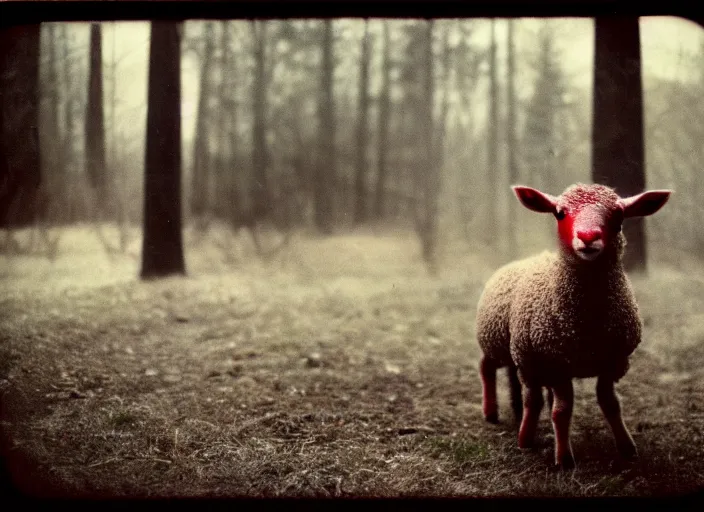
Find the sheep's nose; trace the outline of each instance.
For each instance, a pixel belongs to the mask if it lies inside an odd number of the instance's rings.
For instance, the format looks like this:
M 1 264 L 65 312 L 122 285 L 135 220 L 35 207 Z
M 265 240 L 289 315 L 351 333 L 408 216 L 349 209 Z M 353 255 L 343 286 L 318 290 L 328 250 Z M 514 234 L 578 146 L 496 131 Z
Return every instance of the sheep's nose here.
M 597 229 L 592 229 L 590 230 L 579 230 L 577 233 L 577 237 L 583 242 L 588 245 L 595 241 L 600 239 L 602 235 L 601 230 Z

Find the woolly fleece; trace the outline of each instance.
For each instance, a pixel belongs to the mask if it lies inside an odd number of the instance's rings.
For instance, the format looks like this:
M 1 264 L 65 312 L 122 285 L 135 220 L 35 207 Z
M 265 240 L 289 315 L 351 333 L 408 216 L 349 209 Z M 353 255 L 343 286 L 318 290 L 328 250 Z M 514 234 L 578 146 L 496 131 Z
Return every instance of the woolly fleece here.
M 477 339 L 484 353 L 499 367 L 516 364 L 523 385 L 550 386 L 566 379 L 606 376 L 616 382 L 626 374 L 629 366 L 629 357 L 641 341 L 642 323 L 631 285 L 619 260 L 626 242 L 621 232 L 613 234 L 611 242 L 597 262 L 580 262 L 564 245 L 557 253 L 546 252 L 504 265 L 489 279 L 480 298 L 477 311 Z M 598 203 L 610 206 L 619 197 L 608 187 L 586 190 L 581 184 L 566 189 L 557 204 L 579 209 L 581 205 Z

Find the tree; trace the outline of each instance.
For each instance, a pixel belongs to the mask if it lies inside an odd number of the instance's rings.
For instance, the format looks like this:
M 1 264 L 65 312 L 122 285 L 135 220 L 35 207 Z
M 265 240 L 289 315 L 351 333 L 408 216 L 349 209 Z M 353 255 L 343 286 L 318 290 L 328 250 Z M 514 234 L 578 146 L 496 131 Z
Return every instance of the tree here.
M 228 190 L 231 203 L 230 210 L 231 219 L 233 215 L 241 216 L 242 211 L 242 202 L 240 181 L 241 175 L 235 171 L 239 168 L 239 150 L 241 143 L 238 130 L 239 116 L 238 90 L 240 82 L 239 71 L 235 54 L 230 47 L 231 36 L 230 32 L 231 28 L 235 36 L 239 33 L 235 31 L 236 24 L 223 20 L 223 30 L 226 31 L 223 35 L 224 54 L 223 59 L 227 96 L 220 99 L 223 103 L 222 109 L 228 114 L 227 124 L 229 132 L 227 138 L 229 143 L 230 169 L 230 177 Z
M 491 36 L 489 54 L 489 74 L 490 81 L 489 88 L 490 94 L 489 109 L 488 132 L 487 185 L 489 199 L 487 207 L 487 219 L 488 225 L 495 224 L 497 217 L 496 201 L 494 199 L 495 194 L 497 194 L 498 170 L 498 161 L 499 155 L 498 151 L 499 137 L 498 133 L 499 125 L 499 115 L 498 108 L 499 98 L 497 70 L 498 72 L 496 34 L 496 21 L 493 17 L 491 20 Z M 487 242 L 493 245 L 496 239 L 495 237 L 489 237 Z M 497 231 L 495 227 L 493 231 Z
M 387 175 L 387 168 L 389 129 L 390 111 L 391 104 L 390 91 L 390 78 L 391 70 L 390 47 L 390 30 L 388 20 L 383 20 L 383 38 L 382 83 L 379 99 L 378 118 L 378 164 L 375 198 L 375 216 L 378 220 L 385 214 L 385 191 Z
M 367 189 L 366 185 L 368 164 L 367 163 L 368 118 L 369 102 L 369 82 L 370 46 L 369 21 L 365 20 L 364 32 L 361 43 L 359 87 L 359 104 L 357 131 L 357 148 L 355 194 L 356 198 L 355 207 L 355 223 L 362 223 L 366 220 L 367 212 Z
M 592 177 L 594 182 L 611 186 L 623 197 L 644 191 L 646 184 L 644 166 L 643 123 L 643 102 L 641 76 L 641 56 L 638 17 L 597 17 L 595 21 L 594 93 L 592 147 Z M 624 222 L 623 230 L 628 243 L 623 260 L 624 268 L 631 271 L 646 271 L 646 240 L 643 218 L 631 218 Z
M 231 112 L 232 105 L 230 99 L 234 91 L 230 89 L 232 80 L 233 71 L 230 66 L 231 53 L 229 21 L 224 20 L 219 23 L 220 29 L 220 37 L 219 79 L 216 90 L 217 103 L 218 107 L 214 116 L 216 124 L 211 136 L 216 142 L 216 156 L 211 163 L 213 187 L 206 187 L 210 196 L 208 200 L 213 203 L 211 213 L 220 218 L 224 218 L 236 223 L 241 215 L 241 207 L 235 183 L 235 168 L 232 164 L 235 146 L 231 145 L 233 141 L 229 126 L 232 119 Z
M 516 124 L 516 112 L 515 75 L 516 75 L 515 64 L 514 29 L 514 20 L 508 20 L 507 63 L 507 143 L 509 183 L 515 184 L 518 179 L 518 170 L 516 154 L 517 147 Z M 508 208 L 508 229 L 509 257 L 514 259 L 517 255 L 516 224 L 516 206 L 515 201 L 509 201 Z
M 649 177 L 677 190 L 677 200 L 669 210 L 663 209 L 658 219 L 649 226 L 653 230 L 658 226 L 657 239 L 669 248 L 674 248 L 698 254 L 704 254 L 704 210 L 701 206 L 701 199 L 704 195 L 704 182 L 701 178 L 701 164 L 704 159 L 704 147 L 701 142 L 704 134 L 704 81 L 689 83 L 678 78 L 657 79 L 649 77 L 656 84 L 648 89 L 649 105 L 662 105 L 662 112 L 658 115 L 645 117 L 649 120 L 646 139 L 646 146 Z
M 435 95 L 439 97 L 440 109 L 439 116 L 431 128 L 432 160 L 438 182 L 436 195 L 440 192 L 441 177 L 445 163 L 445 153 L 444 149 L 447 132 L 447 121 L 450 104 L 451 70 L 453 63 L 453 54 L 449 42 L 450 31 L 452 27 L 450 23 L 445 22 L 440 25 L 442 29 L 441 65 L 443 72 L 440 79 L 440 94 L 435 93 L 434 65 L 430 69 L 428 79 L 434 83 L 429 93 L 431 100 L 431 120 L 433 119 L 432 112 L 432 106 L 435 100 Z M 432 32 L 430 32 L 430 40 L 427 57 L 433 61 L 432 40 Z
M 67 24 L 61 24 L 61 37 L 63 48 L 63 76 L 60 78 L 63 84 L 64 94 L 64 125 L 62 141 L 65 178 L 69 184 L 67 193 L 74 196 L 70 204 L 68 218 L 70 223 L 85 218 L 86 211 L 84 202 L 77 200 L 83 185 L 79 179 L 80 174 L 75 171 L 78 167 L 78 161 L 76 153 L 76 128 L 75 123 L 76 115 L 77 95 L 74 91 L 72 85 L 77 78 L 74 59 L 72 54 L 68 28 Z
M 558 126 L 558 120 L 563 104 L 563 100 L 566 90 L 563 73 L 559 66 L 557 53 L 555 47 L 555 33 L 547 19 L 540 29 L 538 36 L 538 56 L 536 68 L 537 74 L 532 97 L 527 107 L 525 128 L 522 147 L 522 157 L 528 170 L 536 175 L 537 181 L 536 186 L 545 189 L 552 187 L 558 181 L 556 156 L 559 145 L 559 132 L 566 127 Z
M 322 234 L 332 234 L 333 228 L 333 215 L 336 174 L 335 127 L 335 108 L 333 92 L 333 72 L 334 68 L 333 47 L 333 22 L 330 18 L 323 21 L 322 40 L 322 62 L 320 78 L 319 131 L 319 147 L 314 188 L 315 204 L 315 225 Z
M 255 221 L 259 218 L 264 216 L 271 210 L 271 198 L 268 180 L 269 154 L 266 141 L 266 106 L 267 78 L 266 74 L 267 62 L 266 42 L 267 38 L 267 22 L 254 20 L 251 23 L 254 45 L 255 75 L 252 91 L 253 109 L 254 118 L 252 131 L 253 143 L 252 161 L 253 167 L 253 179 L 251 184 L 252 212 L 252 220 Z
M 41 180 L 38 124 L 39 126 L 39 71 L 40 25 L 23 25 L 0 30 L 0 228 L 27 226 L 34 221 L 44 205 L 39 195 Z
M 105 149 L 105 138 L 103 94 L 102 46 L 101 27 L 99 23 L 92 23 L 90 29 L 90 63 L 89 76 L 88 99 L 85 123 L 85 144 L 86 170 L 89 182 L 96 194 L 97 207 L 105 213 L 114 213 L 105 210 L 108 206 Z
M 208 145 L 208 100 L 210 96 L 214 40 L 213 22 L 207 21 L 204 26 L 205 36 L 200 81 L 200 85 L 194 141 L 192 180 L 191 213 L 196 216 L 202 216 L 209 213 L 210 183 L 210 169 Z
M 238 118 L 237 89 L 237 73 L 234 54 L 231 43 L 235 23 L 223 20 L 221 24 L 221 77 L 218 96 L 219 105 L 218 116 L 218 124 L 219 156 L 216 167 L 217 173 L 215 196 L 218 200 L 218 212 L 226 217 L 233 228 L 237 229 L 242 221 L 244 213 L 244 207 L 241 195 L 243 191 L 240 185 L 242 171 L 241 167 L 236 164 L 240 142 L 237 134 Z
M 144 227 L 141 277 L 145 279 L 173 274 L 185 274 L 181 224 L 181 92 L 180 25 L 175 22 L 152 21 L 151 28 L 149 63 L 145 171 Z
M 282 20 L 270 24 L 270 37 L 268 65 L 269 73 L 267 80 L 268 136 L 271 140 L 269 151 L 271 165 L 269 174 L 273 208 L 271 219 L 280 230 L 287 230 L 300 223 L 314 223 L 315 209 L 315 193 L 318 158 L 319 136 L 320 128 L 317 123 L 309 123 L 320 103 L 320 81 L 311 79 L 320 75 L 321 25 L 318 20 Z
M 101 24 L 92 23 L 90 29 L 89 66 L 87 99 L 85 113 L 85 167 L 89 185 L 92 190 L 94 225 L 97 234 L 108 255 L 126 251 L 128 242 L 129 234 L 126 224 L 126 208 L 117 185 L 116 172 L 125 172 L 112 167 L 112 173 L 108 171 L 106 160 L 106 141 L 104 120 L 102 38 Z M 114 246 L 103 232 L 101 223 L 107 219 L 116 220 L 119 227 L 119 246 Z M 115 62 L 113 54 L 112 71 L 113 86 L 112 91 L 112 131 L 114 144 L 115 117 Z
M 432 103 L 428 104 L 434 83 L 428 81 L 428 28 L 432 29 L 433 23 L 426 23 L 420 20 L 410 20 L 403 24 L 404 48 L 399 58 L 400 69 L 397 84 L 402 96 L 395 132 L 397 139 L 390 145 L 395 149 L 394 172 L 391 178 L 395 195 L 392 202 L 394 215 L 410 214 L 422 244 L 425 231 L 425 195 L 428 175 L 432 171 L 425 166 L 428 162 L 428 152 L 432 143 L 432 124 L 428 125 L 433 113 Z
M 57 23 L 47 23 L 45 45 L 42 51 L 46 56 L 46 60 L 43 61 L 45 73 L 42 79 L 42 87 L 47 113 L 46 119 L 42 120 L 40 126 L 40 141 L 42 148 L 42 183 L 47 189 L 52 211 L 58 221 L 67 221 L 70 200 L 67 193 L 67 179 L 64 161 L 64 148 L 61 143 L 62 137 L 62 128 L 59 115 L 60 99 L 59 61 L 57 47 Z
M 424 22 L 418 41 L 421 45 L 421 79 L 419 91 L 423 100 L 418 104 L 419 112 L 419 141 L 421 148 L 420 160 L 421 165 L 416 166 L 415 187 L 421 197 L 414 196 L 415 206 L 414 210 L 416 227 L 421 243 L 422 257 L 431 273 L 435 274 L 437 270 L 437 247 L 439 196 L 441 188 L 442 156 L 442 146 L 444 135 L 445 116 L 447 111 L 446 96 L 443 100 L 441 117 L 435 123 L 433 113 L 436 95 L 435 88 L 433 50 L 434 20 Z M 446 71 L 449 67 L 449 57 L 447 35 L 445 30 L 443 41 L 443 67 Z M 437 129 L 439 136 L 433 135 Z M 445 78 L 446 85 L 450 82 Z
M 478 47 L 473 41 L 473 34 L 479 21 L 470 21 L 459 18 L 456 23 L 456 33 L 460 36 L 455 52 L 455 85 L 457 93 L 457 106 L 451 110 L 451 115 L 454 119 L 451 142 L 451 146 L 448 150 L 449 159 L 454 160 L 455 172 L 455 184 L 448 183 L 445 188 L 456 191 L 454 199 L 457 219 L 468 241 L 476 241 L 476 234 L 469 228 L 478 212 L 483 211 L 485 216 L 493 211 L 494 205 L 487 202 L 494 202 L 495 198 L 485 193 L 486 187 L 478 187 L 472 178 L 477 165 L 478 157 L 485 152 L 489 155 L 493 152 L 491 143 L 480 134 L 480 140 L 487 143 L 484 147 L 475 142 L 475 127 L 477 122 L 474 105 L 475 94 L 480 81 L 482 64 L 488 62 L 490 74 L 493 68 L 498 75 L 497 64 L 491 64 L 491 45 L 486 49 Z M 489 110 L 489 128 L 481 131 L 490 137 L 492 129 L 498 132 L 501 125 L 499 117 L 498 107 L 502 102 L 499 97 L 498 83 L 496 89 L 496 119 L 492 121 L 491 106 Z M 482 241 L 489 245 L 494 239 L 488 234 L 488 229 Z M 497 153 L 494 168 L 496 173 L 500 167 Z M 501 136 L 496 133 L 497 152 Z M 487 165 L 485 170 L 487 175 L 491 170 L 492 165 Z

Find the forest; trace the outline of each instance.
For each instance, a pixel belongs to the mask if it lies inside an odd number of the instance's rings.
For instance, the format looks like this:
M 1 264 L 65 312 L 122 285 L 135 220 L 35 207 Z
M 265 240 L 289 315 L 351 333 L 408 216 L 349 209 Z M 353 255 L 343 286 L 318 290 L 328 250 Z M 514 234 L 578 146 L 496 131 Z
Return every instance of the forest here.
M 634 19 L 376 19 L 189 20 L 183 23 L 151 22 L 50 23 L 2 30 L 0 37 L 0 365 L 1 420 L 8 466 L 19 487 L 32 494 L 82 496 L 646 496 L 690 492 L 704 483 L 702 431 L 704 427 L 704 272 L 704 186 L 700 164 L 704 157 L 704 31 L 683 18 Z M 618 392 L 642 457 L 634 464 L 618 463 L 588 380 L 578 383 L 574 431 L 578 468 L 572 476 L 550 470 L 552 432 L 547 419 L 541 425 L 542 444 L 528 456 L 516 447 L 504 382 L 500 382 L 501 425 L 483 423 L 473 316 L 483 284 L 500 264 L 555 246 L 555 219 L 526 211 L 509 188 L 522 183 L 556 195 L 577 181 L 607 183 L 624 197 L 648 189 L 673 189 L 669 204 L 651 218 L 627 221 L 625 262 L 644 316 L 644 339 Z
M 590 23 L 583 20 L 438 20 L 427 25 L 414 20 L 338 20 L 323 23 L 319 20 L 241 21 L 191 21 L 183 26 L 178 53 L 184 90 L 180 164 L 181 216 L 203 233 L 214 222 L 236 231 L 269 221 L 282 233 L 309 226 L 322 234 L 384 220 L 417 229 L 427 262 L 434 264 L 438 236 L 452 229 L 461 231 L 468 240 L 493 231 L 498 244 L 511 240 L 510 231 L 525 232 L 518 217 L 509 221 L 513 200 L 507 192 L 509 183 L 524 182 L 558 193 L 571 183 L 591 180 L 592 50 L 588 42 Z M 41 31 L 37 76 L 39 125 L 41 200 L 25 201 L 8 191 L 3 225 L 21 224 L 36 202 L 44 244 L 25 249 L 7 233 L 6 251 L 59 251 L 60 230 L 53 234 L 50 228 L 85 223 L 120 225 L 117 241 L 96 230 L 107 251 L 126 251 L 130 226 L 141 227 L 146 114 L 146 43 L 128 43 L 129 51 L 115 54 L 132 37 L 148 39 L 148 27 L 140 23 L 45 24 Z M 647 50 L 643 58 L 645 175 L 654 186 L 688 192 L 659 218 L 652 219 L 651 230 L 672 249 L 697 252 L 702 248 L 701 218 L 691 212 L 702 189 L 696 179 L 700 104 L 702 46 L 695 34 L 666 54 L 653 41 L 653 63 L 670 62 L 667 71 L 649 72 Z M 133 58 L 125 75 L 119 62 L 141 52 L 141 64 Z M 571 47 L 566 42 L 573 31 L 582 41 Z M 141 91 L 128 84 L 139 76 Z

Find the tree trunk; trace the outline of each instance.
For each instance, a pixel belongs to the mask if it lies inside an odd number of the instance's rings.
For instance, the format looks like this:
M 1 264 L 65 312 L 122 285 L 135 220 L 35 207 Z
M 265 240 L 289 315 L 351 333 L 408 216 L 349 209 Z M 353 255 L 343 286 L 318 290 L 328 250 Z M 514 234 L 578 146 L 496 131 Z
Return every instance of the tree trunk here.
M 218 218 L 231 219 L 231 197 L 229 192 L 232 184 L 232 169 L 229 162 L 230 155 L 229 140 L 229 135 L 227 126 L 229 118 L 226 107 L 227 97 L 229 93 L 226 83 L 228 74 L 227 65 L 229 42 L 229 35 L 227 27 L 227 21 L 223 21 L 219 24 L 221 29 L 219 69 L 219 80 L 217 84 L 217 98 L 218 106 L 215 117 L 216 126 L 215 127 L 214 138 L 216 142 L 216 157 L 213 163 L 213 181 L 215 185 L 210 193 L 214 212 Z
M 85 126 L 85 144 L 86 170 L 89 182 L 96 194 L 97 206 L 109 215 L 113 214 L 108 205 L 105 154 L 105 137 L 103 99 L 102 43 L 101 27 L 99 23 L 92 23 L 90 33 L 90 61 L 88 99 Z
M 269 155 L 266 140 L 266 69 L 267 65 L 266 58 L 266 52 L 267 22 L 253 20 L 252 25 L 252 32 L 254 39 L 255 74 L 253 90 L 253 146 L 252 158 L 253 170 L 253 179 L 251 184 L 252 218 L 256 219 L 266 215 L 271 207 L 271 197 L 269 192 L 268 177 Z
M 498 131 L 499 125 L 498 102 L 498 82 L 497 75 L 498 67 L 497 60 L 496 19 L 491 19 L 491 38 L 489 56 L 490 90 L 488 133 L 487 183 L 488 192 L 486 196 L 487 202 L 486 218 L 487 226 L 494 226 L 488 231 L 498 232 L 497 219 L 497 197 L 500 192 L 497 187 L 498 177 Z M 497 238 L 490 235 L 486 240 L 488 244 L 495 246 Z
M 422 91 L 423 101 L 420 107 L 420 122 L 421 126 L 420 139 L 423 149 L 421 177 L 420 213 L 416 212 L 416 222 L 421 240 L 423 258 L 432 274 L 437 271 L 436 250 L 437 243 L 438 197 L 440 189 L 440 169 L 437 159 L 437 145 L 434 136 L 433 107 L 435 99 L 433 48 L 433 40 L 434 20 L 429 20 L 425 22 L 423 52 Z
M 62 136 L 62 129 L 59 112 L 60 100 L 60 86 L 58 65 L 59 61 L 57 49 L 57 25 L 53 23 L 47 23 L 47 35 L 46 48 L 48 56 L 46 79 L 45 87 L 49 112 L 48 117 L 48 126 L 44 127 L 46 131 L 42 134 L 47 140 L 40 141 L 47 151 L 42 160 L 43 185 L 47 187 L 47 191 L 51 198 L 51 204 L 55 220 L 61 222 L 68 222 L 67 212 L 70 199 L 67 194 L 66 171 L 64 163 L 64 149 L 61 144 Z
M 203 52 L 197 115 L 194 142 L 192 180 L 191 214 L 197 216 L 205 215 L 209 212 L 210 188 L 210 168 L 208 144 L 208 101 L 210 93 L 211 83 L 212 54 L 214 45 L 213 22 L 207 21 L 205 25 L 205 43 Z
M 33 222 L 44 206 L 41 202 L 38 193 L 41 181 L 38 125 L 39 121 L 39 73 L 40 25 L 25 25 L 0 30 L 0 227 L 4 228 L 25 226 Z
M 370 48 L 369 21 L 365 19 L 365 29 L 361 44 L 359 94 L 359 105 L 357 133 L 357 153 L 355 191 L 356 200 L 355 207 L 355 222 L 360 224 L 366 221 L 367 211 L 367 190 L 366 181 L 368 165 L 367 158 L 369 91 L 369 80 Z
M 641 56 L 638 17 L 609 17 L 595 19 L 595 35 L 593 133 L 592 177 L 594 182 L 611 186 L 623 197 L 644 191 L 646 185 L 645 174 L 643 134 L 643 98 L 641 76 Z M 632 271 L 646 271 L 646 236 L 642 217 L 625 220 L 623 230 L 628 243 L 623 260 L 625 268 Z
M 65 178 L 68 184 L 69 206 L 69 222 L 74 222 L 80 219 L 86 219 L 87 213 L 81 190 L 82 184 L 79 180 L 80 175 L 76 170 L 76 163 L 74 147 L 75 136 L 74 115 L 74 93 L 72 89 L 73 82 L 76 77 L 73 67 L 73 60 L 70 55 L 68 32 L 67 24 L 61 25 L 63 52 L 63 85 L 65 93 L 64 104 L 64 126 L 62 143 Z
M 233 23 L 227 21 L 222 21 L 222 70 L 223 76 L 220 95 L 221 109 L 221 131 L 220 135 L 222 163 L 221 175 L 224 180 L 222 197 L 226 200 L 222 206 L 230 222 L 234 226 L 242 216 L 242 207 L 238 182 L 240 172 L 235 162 L 238 144 L 237 131 L 237 123 L 236 82 L 235 78 L 237 74 L 234 64 L 234 58 L 231 45 Z
M 391 70 L 390 51 L 390 32 L 388 20 L 383 20 L 383 35 L 384 43 L 382 69 L 382 82 L 379 101 L 378 120 L 378 166 L 375 199 L 375 218 L 380 219 L 385 215 L 385 191 L 387 176 L 388 143 L 390 114 L 390 74 Z
M 442 96 L 440 104 L 441 105 L 439 117 L 431 132 L 435 136 L 434 141 L 434 146 L 432 158 L 433 165 L 436 170 L 438 186 L 437 184 L 436 196 L 440 191 L 440 185 L 444 166 L 445 152 L 444 150 L 447 133 L 447 119 L 449 112 L 450 100 L 451 80 L 452 54 L 449 43 L 450 25 L 446 24 L 443 31 L 442 56 L 443 77 L 441 82 L 442 86 Z M 430 53 L 430 57 L 432 60 L 432 38 L 431 40 Z M 431 81 L 432 79 L 432 68 L 431 70 Z
M 185 274 L 181 224 L 181 133 L 180 30 L 179 23 L 152 21 L 151 29 L 149 66 L 145 174 L 144 232 L 141 275 L 143 279 L 174 274 Z
M 51 132 L 53 137 L 55 137 L 55 145 L 58 149 L 58 141 L 60 138 L 61 129 L 59 111 L 60 96 L 59 87 L 59 80 L 57 42 L 57 27 L 55 23 L 47 23 L 47 51 L 48 55 L 47 72 L 47 89 L 48 89 Z
M 335 131 L 334 101 L 333 92 L 333 73 L 334 69 L 333 56 L 333 22 L 330 18 L 323 21 L 321 84 L 321 94 L 319 108 L 319 147 L 315 181 L 315 221 L 317 229 L 324 234 L 332 234 L 333 228 L 333 214 L 336 176 Z
M 516 124 L 516 117 L 515 74 L 514 20 L 508 20 L 507 76 L 507 141 L 508 163 L 508 178 L 511 185 L 517 184 L 518 176 L 518 168 L 516 155 L 517 147 Z M 509 248 L 508 253 L 511 260 L 517 256 L 518 248 L 516 226 L 516 212 L 517 206 L 515 198 L 510 198 L 508 205 L 508 242 Z

